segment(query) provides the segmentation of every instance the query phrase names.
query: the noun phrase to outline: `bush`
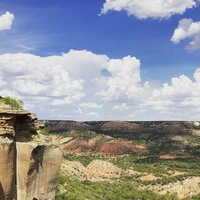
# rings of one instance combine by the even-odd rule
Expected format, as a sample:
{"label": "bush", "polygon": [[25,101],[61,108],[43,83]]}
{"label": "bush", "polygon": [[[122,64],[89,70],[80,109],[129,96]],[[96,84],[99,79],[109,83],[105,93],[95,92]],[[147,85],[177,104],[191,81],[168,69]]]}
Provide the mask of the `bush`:
{"label": "bush", "polygon": [[0,102],[10,106],[13,108],[18,109],[23,109],[23,106],[24,104],[22,100],[17,100],[8,96],[4,98],[2,98],[1,97]]}
{"label": "bush", "polygon": [[151,191],[147,190],[140,190],[134,189],[134,184],[130,183],[123,183],[115,182],[111,183],[107,182],[93,182],[86,180],[82,181],[77,179],[72,179],[66,175],[62,174],[60,174],[58,180],[57,179],[56,196],[56,200],[84,200],[88,199],[95,200],[129,200],[127,199],[134,200],[178,200],[177,196],[165,194],[164,196],[156,194]]}

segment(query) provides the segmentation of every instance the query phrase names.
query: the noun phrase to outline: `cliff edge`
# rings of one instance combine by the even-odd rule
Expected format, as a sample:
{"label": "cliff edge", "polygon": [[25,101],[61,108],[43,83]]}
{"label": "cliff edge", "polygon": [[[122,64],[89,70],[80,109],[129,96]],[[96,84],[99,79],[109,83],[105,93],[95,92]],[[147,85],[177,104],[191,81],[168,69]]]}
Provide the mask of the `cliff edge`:
{"label": "cliff edge", "polygon": [[51,200],[55,199],[55,182],[58,175],[63,154],[59,147],[53,143],[50,137],[41,134],[40,129],[42,124],[38,122],[35,115],[25,110],[4,109],[0,106],[0,200]]}

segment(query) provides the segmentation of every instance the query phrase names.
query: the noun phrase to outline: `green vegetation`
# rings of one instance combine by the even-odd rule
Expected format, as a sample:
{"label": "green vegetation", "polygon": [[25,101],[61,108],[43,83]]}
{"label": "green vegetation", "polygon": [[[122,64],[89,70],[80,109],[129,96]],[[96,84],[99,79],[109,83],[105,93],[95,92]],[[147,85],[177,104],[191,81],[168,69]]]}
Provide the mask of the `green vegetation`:
{"label": "green vegetation", "polygon": [[194,195],[194,196],[190,198],[185,198],[181,200],[199,200],[200,198],[200,193],[196,195]]}
{"label": "green vegetation", "polygon": [[88,165],[93,161],[97,159],[102,160],[108,160],[108,157],[104,156],[96,155],[78,155],[70,153],[68,154],[67,154],[63,157],[67,160],[72,161],[77,161],[79,162],[86,167]]}
{"label": "green vegetation", "polygon": [[[102,181],[104,182],[92,182],[88,180],[83,181],[79,180],[72,176],[71,177],[61,174],[58,179],[56,193],[56,199],[59,200],[101,200],[130,200],[134,199],[143,200],[178,200],[176,196],[167,194],[163,196],[156,194],[151,191],[145,190],[145,188],[152,189],[156,187],[160,188],[176,182],[183,184],[184,179],[195,177],[199,177],[200,173],[200,156],[199,158],[200,148],[199,144],[200,140],[200,135],[184,134],[180,138],[178,134],[176,137],[160,133],[160,137],[158,133],[152,135],[148,139],[137,137],[131,138],[132,143],[146,146],[149,150],[149,152],[141,154],[132,153],[121,156],[114,156],[91,154],[80,154],[70,153],[65,155],[65,159],[72,161],[77,161],[81,163],[86,167],[90,163],[95,160],[107,160],[123,170],[123,172],[120,178],[116,178],[110,179],[110,182]],[[100,134],[99,133],[84,131],[86,132],[69,131],[62,134],[63,136],[75,138],[83,138],[90,139]],[[152,173],[157,179],[155,180],[151,180],[141,181],[141,177]],[[195,200],[200,199],[200,194],[189,198],[185,198],[184,200]],[[127,174],[126,170],[131,170],[130,169],[138,173],[132,174],[133,175]],[[169,155],[168,159],[160,157],[160,155]]]}
{"label": "green vegetation", "polygon": [[[91,162],[96,159],[101,160],[106,160],[125,170],[128,169],[132,169],[138,172],[138,174],[132,175],[127,175],[126,173],[118,179],[111,179],[111,182],[92,182],[88,180],[83,181],[61,174],[60,175],[57,182],[56,195],[56,200],[86,200],[84,199],[93,200],[128,200],[126,199],[135,200],[178,200],[177,196],[167,194],[162,196],[154,193],[145,189],[141,190],[141,187],[147,187],[157,185],[158,187],[170,184],[176,182],[180,182],[190,177],[199,176],[200,172],[200,157],[195,157],[178,159],[161,159],[157,156],[149,155],[141,156],[143,155],[132,155],[118,156],[114,157],[102,155],[77,155],[72,153],[65,155],[65,159],[73,161],[78,161],[86,166]],[[143,181],[138,178],[146,174],[153,174],[159,179],[148,181]],[[183,200],[195,200],[200,199],[200,194],[199,194],[190,198],[186,198]],[[181,174],[173,175],[177,171]]]}
{"label": "green vegetation", "polygon": [[82,131],[84,132],[76,131],[67,131],[65,132],[58,132],[60,133],[55,132],[50,134],[54,135],[58,135],[64,137],[72,137],[73,139],[80,138],[92,139],[93,137],[97,136],[95,132],[89,131]]}
{"label": "green vegetation", "polygon": [[[145,173],[151,173],[158,177],[164,177],[163,182],[169,183],[170,181],[173,182],[176,180],[183,179],[192,176],[199,176],[200,172],[200,158],[198,157],[185,158],[167,159],[161,159],[157,156],[149,155],[129,155],[110,157],[112,156],[98,155],[86,155],[88,154],[82,155],[78,155],[71,153],[70,154],[66,154],[64,158],[71,161],[78,161],[84,165],[85,166],[86,166],[94,160],[106,160],[112,163],[123,170],[132,169],[138,172]],[[168,171],[173,172],[178,171],[182,173],[184,173],[184,175],[180,175],[179,178],[172,178],[166,179],[166,175],[170,175]]]}
{"label": "green vegetation", "polygon": [[81,181],[77,179],[73,179],[65,175],[61,174],[60,175],[57,182],[56,193],[56,200],[87,200],[85,199],[92,200],[178,200],[176,196],[172,195],[159,195],[147,190],[138,190],[136,189],[137,185],[129,183],[122,183],[118,182],[114,183],[104,182],[92,182],[87,180],[83,181]]}
{"label": "green vegetation", "polygon": [[2,98],[0,99],[0,103],[3,103],[10,106],[15,109],[23,109],[23,106],[24,104],[22,100],[17,100],[8,96],[4,98]]}

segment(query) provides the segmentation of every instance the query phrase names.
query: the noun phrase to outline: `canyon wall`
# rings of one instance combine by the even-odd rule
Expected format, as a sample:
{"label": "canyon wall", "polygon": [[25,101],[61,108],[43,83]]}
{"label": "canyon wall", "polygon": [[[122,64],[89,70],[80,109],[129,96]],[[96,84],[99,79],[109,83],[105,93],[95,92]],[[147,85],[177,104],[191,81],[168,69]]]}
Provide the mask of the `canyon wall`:
{"label": "canyon wall", "polygon": [[58,175],[63,154],[61,150],[51,141],[50,137],[40,134],[41,123],[38,123],[35,115],[23,110],[0,110],[0,200],[51,200],[55,199],[55,182]]}
{"label": "canyon wall", "polygon": [[75,121],[53,120],[46,120],[42,122],[46,123],[45,124],[45,128],[50,132],[55,132],[78,131],[94,131],[97,133],[102,133],[113,136],[120,137],[132,137],[137,136],[143,134],[160,134],[162,131],[162,134],[191,134],[196,131],[200,134],[200,122],[184,121],[91,121],[79,122]]}
{"label": "canyon wall", "polygon": [[[145,144],[146,147],[150,152],[158,154],[166,152],[164,153],[181,153],[184,151],[189,153],[195,156],[200,154],[200,145],[197,139],[200,134],[200,122],[186,121],[137,121],[89,121],[83,122],[55,120],[44,120],[46,130],[53,133],[63,133],[64,136],[66,133],[81,132],[87,132],[94,133],[98,135],[104,134],[113,138],[119,139],[119,138],[133,141],[133,144]],[[69,146],[65,145],[65,149],[72,149],[76,147],[79,147],[75,150],[79,150],[83,147],[84,150],[87,150],[88,143],[88,139],[86,136],[85,140],[82,138],[78,140],[71,141],[68,145]],[[111,146],[117,147],[116,142],[112,142],[107,145],[110,149]],[[102,145],[97,145],[99,149]],[[104,141],[104,148],[106,144]],[[71,136],[73,137],[73,133]]]}

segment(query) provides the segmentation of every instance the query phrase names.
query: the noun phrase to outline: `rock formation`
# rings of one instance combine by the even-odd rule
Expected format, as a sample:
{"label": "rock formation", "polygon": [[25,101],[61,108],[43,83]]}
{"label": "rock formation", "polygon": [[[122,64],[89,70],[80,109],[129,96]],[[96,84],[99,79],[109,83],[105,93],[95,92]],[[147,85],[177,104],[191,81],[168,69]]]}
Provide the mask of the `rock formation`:
{"label": "rock formation", "polygon": [[103,154],[116,156],[117,155],[122,155],[128,153],[145,153],[149,151],[146,148],[141,146],[135,145],[130,141],[123,139],[116,139],[111,137],[105,136],[97,136],[95,137],[90,139],[86,138],[78,138],[72,139],[68,142],[65,141],[62,145],[62,147],[65,152],[78,153],[84,152],[85,154],[89,153],[96,154]]}
{"label": "rock formation", "polygon": [[36,116],[24,110],[18,110],[4,109],[0,108],[0,200],[50,200],[55,199],[55,181],[59,171],[62,158],[62,151],[57,146],[53,144],[50,138],[41,134],[38,126],[41,126],[41,123],[37,123],[37,119]]}

